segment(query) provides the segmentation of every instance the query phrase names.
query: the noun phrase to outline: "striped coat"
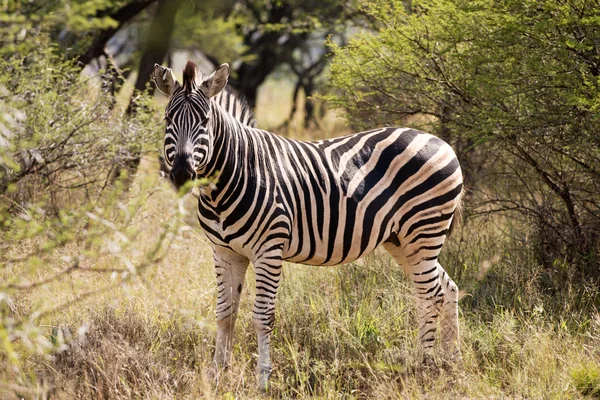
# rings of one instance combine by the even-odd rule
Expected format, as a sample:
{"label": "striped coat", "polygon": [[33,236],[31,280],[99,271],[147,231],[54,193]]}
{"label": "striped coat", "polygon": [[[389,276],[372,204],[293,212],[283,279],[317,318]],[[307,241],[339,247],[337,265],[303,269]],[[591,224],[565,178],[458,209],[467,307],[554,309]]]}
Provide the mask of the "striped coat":
{"label": "striped coat", "polygon": [[212,183],[201,189],[198,204],[198,220],[214,247],[218,289],[217,314],[218,327],[215,361],[218,366],[226,365],[231,353],[231,332],[234,325],[247,265],[252,262],[256,271],[256,296],[252,314],[258,336],[259,356],[257,368],[261,387],[266,387],[271,369],[269,346],[275,311],[275,299],[281,278],[282,260],[313,265],[331,265],[351,262],[383,245],[411,278],[415,288],[420,321],[419,338],[425,347],[431,347],[439,319],[443,347],[455,354],[458,349],[458,289],[438,262],[438,257],[447,235],[462,193],[462,176],[459,164],[451,147],[443,141],[429,134],[406,128],[381,128],[339,138],[312,142],[289,139],[255,128],[246,106],[231,97],[227,103],[219,97],[227,81],[228,67],[225,63],[207,78],[197,79],[194,63],[187,63],[182,84],[178,83],[169,69],[156,66],[154,76],[157,86],[171,97],[166,110],[167,122],[165,157],[172,167],[171,179],[178,186],[197,176],[208,177]]}

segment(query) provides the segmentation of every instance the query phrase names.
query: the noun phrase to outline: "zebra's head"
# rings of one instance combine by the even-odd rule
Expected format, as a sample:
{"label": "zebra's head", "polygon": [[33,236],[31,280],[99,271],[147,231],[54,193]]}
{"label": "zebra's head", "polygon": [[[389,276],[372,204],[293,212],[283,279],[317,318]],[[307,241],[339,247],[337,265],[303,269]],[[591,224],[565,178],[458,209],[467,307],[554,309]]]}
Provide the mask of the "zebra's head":
{"label": "zebra's head", "polygon": [[192,180],[205,168],[212,155],[212,139],[208,129],[211,106],[210,98],[218,94],[227,84],[229,73],[229,64],[221,64],[210,76],[197,79],[196,74],[196,65],[189,60],[183,72],[183,80],[182,85],[177,81],[172,70],[155,64],[152,77],[158,89],[170,98],[165,112],[166,130],[164,145],[164,154],[166,163],[171,170],[169,175],[171,180],[177,188]]}

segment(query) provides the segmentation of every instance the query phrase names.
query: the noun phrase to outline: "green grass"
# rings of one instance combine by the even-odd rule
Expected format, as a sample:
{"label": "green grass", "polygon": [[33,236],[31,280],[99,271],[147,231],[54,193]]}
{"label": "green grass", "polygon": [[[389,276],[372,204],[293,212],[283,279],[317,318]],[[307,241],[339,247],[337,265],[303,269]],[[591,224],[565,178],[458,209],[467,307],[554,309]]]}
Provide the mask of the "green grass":
{"label": "green grass", "polygon": [[576,388],[581,394],[592,397],[599,398],[600,396],[600,365],[598,362],[582,361],[570,369],[570,376]]}
{"label": "green grass", "polygon": [[[574,398],[599,396],[599,348],[600,316],[590,308],[572,316],[551,309],[552,298],[539,295],[535,284],[516,286],[523,277],[511,267],[521,256],[503,254],[480,276],[480,264],[497,249],[468,249],[460,285],[468,289],[461,302],[462,361],[452,364],[445,363],[434,353],[435,364],[424,366],[416,337],[416,321],[410,283],[382,250],[354,264],[337,267],[284,266],[284,280],[279,295],[272,354],[274,369],[270,396],[277,398],[487,398],[510,397],[535,398]],[[183,232],[167,258],[137,279],[43,319],[38,325],[39,333],[46,338],[59,331],[69,343],[68,350],[44,355],[24,351],[23,343],[14,343],[19,352],[19,368],[12,367],[5,354],[1,358],[3,367],[0,377],[7,399],[46,391],[54,398],[260,398],[255,386],[256,341],[251,318],[253,272],[248,274],[236,329],[233,363],[215,388],[208,377],[216,328],[214,319],[215,281],[208,242],[197,228]],[[77,274],[14,298],[19,313],[26,313],[33,307],[48,308],[94,286],[108,285],[112,279],[106,275]],[[151,229],[178,200],[170,187],[156,179],[156,193],[150,197],[136,223],[148,228],[139,240],[140,248],[155,232]],[[461,235],[455,236],[445,255],[449,263]],[[193,199],[186,199],[187,208],[193,209]],[[462,235],[472,235],[466,225]],[[567,301],[565,296],[554,300]]]}
{"label": "green grass", "polygon": [[[455,231],[443,252],[442,263],[461,288],[460,316],[462,360],[448,364],[435,349],[431,363],[425,364],[417,339],[416,319],[411,284],[383,250],[353,264],[336,267],[315,267],[285,264],[283,283],[278,296],[275,331],[272,342],[273,372],[269,397],[278,398],[534,398],[600,398],[600,291],[593,284],[571,284],[564,274],[570,266],[557,265],[553,272],[538,267],[525,242],[510,239],[500,227],[508,226],[505,220],[473,220]],[[215,279],[209,242],[200,231],[194,215],[195,200],[188,195],[180,205],[191,213],[178,215],[178,199],[171,186],[157,176],[153,160],[145,160],[129,194],[131,201],[144,198],[126,231],[138,233],[122,253],[101,252],[90,268],[121,268],[124,259],[139,264],[156,241],[162,224],[171,219],[179,220],[183,227],[178,229],[167,256],[127,281],[110,273],[73,272],[40,287],[9,292],[12,301],[0,298],[3,314],[15,319],[74,301],[89,291],[112,288],[64,307],[15,331],[0,325],[0,398],[80,398],[139,399],[261,398],[255,386],[256,341],[251,316],[254,272],[248,271],[235,334],[233,362],[215,387],[209,378],[216,328],[213,311],[216,297]],[[0,269],[0,282],[35,281],[62,270],[61,257],[84,253],[86,241],[74,241],[57,250],[50,262],[39,263],[27,269],[5,264]],[[36,247],[35,239],[20,241],[18,247],[2,248],[4,257],[15,257]],[[100,243],[100,249],[110,245],[110,236]],[[315,132],[297,135],[313,139]]]}

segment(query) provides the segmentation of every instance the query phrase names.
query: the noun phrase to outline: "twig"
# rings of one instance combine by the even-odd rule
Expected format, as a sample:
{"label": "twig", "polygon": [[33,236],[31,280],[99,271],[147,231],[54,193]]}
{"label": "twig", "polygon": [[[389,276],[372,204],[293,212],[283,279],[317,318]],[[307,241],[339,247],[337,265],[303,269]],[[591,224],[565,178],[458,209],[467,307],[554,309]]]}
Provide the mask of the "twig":
{"label": "twig", "polygon": [[1,288],[0,290],[14,289],[19,290],[25,290],[33,288],[44,285],[62,276],[67,274],[73,270],[79,268],[79,259],[71,265],[67,267],[55,274],[51,276],[41,280],[35,282],[21,283],[11,283]]}

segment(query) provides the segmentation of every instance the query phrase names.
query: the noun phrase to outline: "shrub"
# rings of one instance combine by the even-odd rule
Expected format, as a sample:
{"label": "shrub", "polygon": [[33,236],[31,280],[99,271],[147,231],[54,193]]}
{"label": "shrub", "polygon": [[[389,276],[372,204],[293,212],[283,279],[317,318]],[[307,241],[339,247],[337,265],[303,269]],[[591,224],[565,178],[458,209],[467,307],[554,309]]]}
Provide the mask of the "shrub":
{"label": "shrub", "polygon": [[155,143],[157,132],[151,124],[152,113],[134,118],[127,117],[120,109],[113,109],[110,95],[101,89],[102,83],[100,77],[82,77],[78,67],[56,55],[46,37],[40,34],[38,50],[27,54],[16,54],[7,60],[0,60],[0,88],[3,96],[0,102],[2,117],[0,123],[0,194],[9,197],[13,205],[22,205],[39,199],[41,193],[49,195],[50,211],[57,212],[60,208],[60,200],[67,195],[72,201],[93,202],[99,199],[110,182],[133,161],[139,159],[146,143]]}
{"label": "shrub", "polygon": [[[49,358],[50,354],[65,350],[65,337],[55,325],[52,333],[43,326],[44,321],[87,299],[109,293],[139,279],[148,268],[161,262],[174,239],[178,238],[178,213],[176,208],[161,210],[160,220],[153,224],[151,236],[141,240],[146,229],[140,226],[147,200],[156,192],[158,175],[140,176],[134,186],[127,176],[127,166],[145,154],[158,136],[158,120],[152,112],[127,119],[123,112],[112,104],[99,78],[80,76],[80,69],[56,54],[45,35],[39,34],[35,51],[25,54],[17,53],[0,60],[0,299],[0,371],[14,383],[16,392],[26,393],[38,384],[35,371],[30,371],[30,360],[35,357]],[[86,285],[74,287],[72,276],[93,276]]]}
{"label": "shrub", "polygon": [[582,0],[565,3],[557,1],[529,2],[510,0],[499,2],[452,0],[433,0],[413,1],[411,10],[407,11],[401,1],[375,1],[369,1],[366,9],[373,23],[372,29],[362,31],[341,48],[332,44],[335,55],[331,66],[330,79],[338,93],[328,97],[337,105],[347,107],[349,120],[359,126],[409,122],[433,131],[454,144],[465,173],[467,186],[475,193],[470,199],[476,213],[502,212],[520,220],[535,244],[538,258],[551,270],[556,260],[573,264],[573,275],[581,279],[600,278],[597,266],[600,247],[600,188],[598,184],[600,175],[599,108],[600,102],[600,57],[595,50],[600,44],[599,11]]}

